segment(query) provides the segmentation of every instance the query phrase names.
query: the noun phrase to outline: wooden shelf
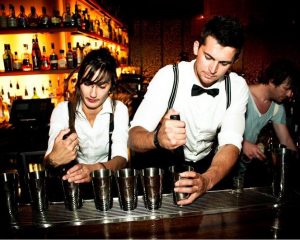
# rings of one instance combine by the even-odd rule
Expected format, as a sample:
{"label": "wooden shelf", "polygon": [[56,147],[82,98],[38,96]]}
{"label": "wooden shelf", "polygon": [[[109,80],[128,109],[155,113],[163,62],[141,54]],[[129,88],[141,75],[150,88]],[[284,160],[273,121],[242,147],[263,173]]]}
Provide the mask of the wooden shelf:
{"label": "wooden shelf", "polygon": [[21,28],[13,28],[1,29],[0,32],[1,35],[10,34],[26,34],[45,33],[54,33],[65,32],[69,32],[73,35],[77,35],[78,34],[82,35],[98,40],[102,40],[105,42],[109,42],[109,43],[118,45],[125,50],[129,48],[123,44],[121,44],[110,39],[91,32],[87,32],[78,28],[79,27],[58,27],[56,28],[25,28],[27,29]]}
{"label": "wooden shelf", "polygon": [[0,34],[4,35],[5,34],[24,34],[41,33],[50,33],[67,32],[71,32],[76,31],[79,29],[76,27],[54,27],[52,28],[12,28],[2,29],[0,30]]}
{"label": "wooden shelf", "polygon": [[43,70],[26,71],[12,71],[8,72],[0,71],[0,77],[5,76],[16,76],[29,75],[46,74],[60,74],[69,73],[74,69],[61,69],[57,70],[47,70],[41,71]]}

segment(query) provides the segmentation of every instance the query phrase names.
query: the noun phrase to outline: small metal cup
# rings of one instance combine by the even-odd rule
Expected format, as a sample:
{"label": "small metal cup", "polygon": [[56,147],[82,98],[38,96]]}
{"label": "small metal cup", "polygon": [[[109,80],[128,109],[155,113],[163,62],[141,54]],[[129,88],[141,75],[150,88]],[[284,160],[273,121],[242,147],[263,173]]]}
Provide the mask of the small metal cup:
{"label": "small metal cup", "polygon": [[137,206],[137,183],[138,171],[134,169],[126,168],[124,169],[118,170],[115,174],[116,181],[118,190],[119,201],[120,207],[121,209],[126,211],[130,210],[134,210]]}
{"label": "small metal cup", "polygon": [[288,199],[289,194],[291,190],[290,187],[291,182],[289,180],[290,169],[291,161],[292,151],[288,149],[284,146],[283,145],[279,145],[275,150],[275,158],[276,158],[273,169],[273,180],[272,184],[273,196],[277,198],[278,202],[282,202]]}
{"label": "small metal cup", "polygon": [[2,213],[1,212],[2,217],[3,215],[11,221],[11,222],[14,221],[18,211],[17,199],[18,189],[18,174],[15,172],[6,172],[0,174],[0,209]]}
{"label": "small metal cup", "polygon": [[30,195],[32,208],[37,211],[40,212],[44,211],[48,209],[48,200],[46,184],[46,179],[47,175],[45,170],[40,170],[42,171],[37,171],[29,172],[28,176],[29,178]]}
{"label": "small metal cup", "polygon": [[[180,177],[180,173],[187,171],[192,171],[195,169],[191,166],[186,165],[182,165],[178,166],[171,166],[169,169],[172,175],[173,183],[174,186],[176,182],[181,179],[183,179]],[[190,195],[189,193],[175,192],[173,189],[173,198],[174,204],[178,205],[177,202],[184,199],[187,199]]]}
{"label": "small metal cup", "polygon": [[93,171],[91,174],[92,178],[92,182],[94,194],[94,200],[96,209],[100,210],[101,211],[106,211],[112,208],[113,204],[112,187],[112,182],[113,172],[109,169],[100,169]]}
{"label": "small metal cup", "polygon": [[62,180],[63,189],[64,195],[64,199],[65,207],[71,211],[73,211],[82,207],[83,203],[81,194],[80,189],[79,183],[72,182],[68,182],[68,180]]}
{"label": "small metal cup", "polygon": [[150,210],[158,209],[161,207],[162,201],[162,185],[163,175],[164,171],[162,169],[158,168],[151,167],[151,168],[142,169],[141,172],[141,180],[143,188],[143,192],[144,192],[143,196],[145,208],[149,209]]}

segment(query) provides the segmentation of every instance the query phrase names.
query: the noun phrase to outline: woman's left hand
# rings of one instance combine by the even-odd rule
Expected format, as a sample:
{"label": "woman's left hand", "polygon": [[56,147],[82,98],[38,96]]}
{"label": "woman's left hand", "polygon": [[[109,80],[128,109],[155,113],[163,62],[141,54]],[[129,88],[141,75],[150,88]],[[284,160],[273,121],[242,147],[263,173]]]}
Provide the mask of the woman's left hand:
{"label": "woman's left hand", "polygon": [[91,181],[91,177],[90,174],[93,170],[92,165],[79,163],[81,164],[77,164],[68,170],[66,175],[63,176],[63,180],[67,180],[70,182],[80,183],[89,182]]}

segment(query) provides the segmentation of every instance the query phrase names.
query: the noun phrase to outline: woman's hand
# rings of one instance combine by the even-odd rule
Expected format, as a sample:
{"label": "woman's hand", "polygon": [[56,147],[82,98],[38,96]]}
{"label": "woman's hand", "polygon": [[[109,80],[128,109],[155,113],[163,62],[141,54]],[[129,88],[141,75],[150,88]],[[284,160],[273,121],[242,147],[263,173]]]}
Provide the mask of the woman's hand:
{"label": "woman's hand", "polygon": [[58,166],[69,163],[71,161],[77,157],[77,152],[79,144],[79,142],[77,134],[75,133],[70,134],[65,140],[64,136],[70,132],[69,128],[64,130],[61,130],[60,132],[55,139],[52,151],[51,151],[47,157],[49,159],[49,163],[54,166]]}
{"label": "woman's hand", "polygon": [[79,163],[69,169],[68,168],[67,174],[63,176],[63,180],[67,180],[70,182],[81,183],[90,182],[91,180],[91,174],[94,170],[102,168],[104,168],[104,166],[103,165],[98,163],[92,164],[85,164]]}

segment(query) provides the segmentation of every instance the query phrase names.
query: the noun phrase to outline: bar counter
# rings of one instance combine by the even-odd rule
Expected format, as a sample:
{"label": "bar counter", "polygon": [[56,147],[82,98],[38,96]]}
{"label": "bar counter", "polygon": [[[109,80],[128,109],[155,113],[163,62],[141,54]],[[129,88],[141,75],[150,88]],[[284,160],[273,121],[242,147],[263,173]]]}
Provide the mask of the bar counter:
{"label": "bar counter", "polygon": [[300,212],[298,194],[294,194],[292,198],[284,204],[279,204],[270,193],[270,188],[247,188],[240,194],[234,193],[231,189],[208,192],[192,204],[188,206],[179,207],[175,205],[171,194],[164,194],[161,208],[154,210],[145,209],[142,196],[138,197],[138,207],[131,211],[123,211],[119,206],[118,198],[113,199],[113,208],[105,212],[96,210],[93,200],[85,200],[82,208],[75,211],[68,211],[62,202],[50,203],[48,210],[43,213],[33,212],[30,205],[20,205],[16,219],[10,222],[8,227],[1,235],[5,238],[107,238],[155,239],[160,238],[192,239],[199,238],[300,238],[300,222],[296,220]]}

